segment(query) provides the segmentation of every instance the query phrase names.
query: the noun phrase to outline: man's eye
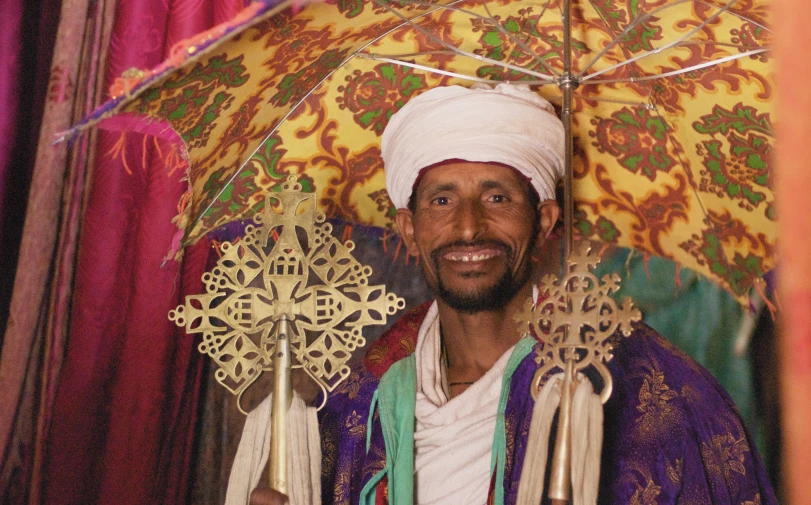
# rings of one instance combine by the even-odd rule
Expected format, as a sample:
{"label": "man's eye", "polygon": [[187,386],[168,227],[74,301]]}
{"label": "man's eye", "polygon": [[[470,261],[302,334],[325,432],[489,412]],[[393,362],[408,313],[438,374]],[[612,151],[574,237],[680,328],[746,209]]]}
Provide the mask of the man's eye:
{"label": "man's eye", "polygon": [[433,200],[432,201],[433,204],[438,205],[448,205],[449,201],[448,197],[441,196],[443,197],[438,197]]}
{"label": "man's eye", "polygon": [[507,201],[507,197],[505,195],[501,195],[497,194],[498,195],[492,195],[490,198],[491,202],[496,203],[503,203]]}

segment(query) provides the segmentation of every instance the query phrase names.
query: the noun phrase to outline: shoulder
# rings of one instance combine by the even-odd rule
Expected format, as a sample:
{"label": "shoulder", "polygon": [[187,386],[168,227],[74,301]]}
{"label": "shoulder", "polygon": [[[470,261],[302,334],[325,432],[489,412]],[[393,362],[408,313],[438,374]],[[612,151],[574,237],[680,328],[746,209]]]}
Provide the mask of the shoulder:
{"label": "shoulder", "polygon": [[755,448],[729,395],[708,371],[645,324],[635,324],[633,333],[619,342],[609,366],[614,383],[614,392],[605,407],[605,434],[604,457],[609,457],[604,477],[612,493],[633,501],[633,497],[653,493],[658,495],[657,502],[672,503],[680,497],[702,503],[742,503],[762,498],[764,503],[771,503],[772,493]]}
{"label": "shoulder", "polygon": [[643,323],[635,323],[631,336],[620,339],[614,354],[614,358],[609,366],[615,379],[615,386],[619,385],[620,389],[636,390],[636,387],[656,386],[661,390],[673,391],[667,398],[681,398],[686,405],[698,405],[704,400],[737,411],[736,407],[727,393],[714,377],[694,359],[678,348],[649,326]]}
{"label": "shoulder", "polygon": [[718,424],[733,428],[742,435],[743,429],[736,406],[723,388],[711,374],[692,358],[644,323],[634,324],[634,330],[629,337],[622,338],[614,353],[614,358],[609,365],[614,381],[614,393],[611,400],[617,405],[632,406],[634,431],[658,439],[666,435],[668,439],[680,433]]}
{"label": "shoulder", "polygon": [[363,363],[366,370],[379,379],[392,364],[412,354],[414,351],[420,327],[430,307],[433,302],[429,301],[417,306],[402,316],[376,341],[371,344],[367,350]]}

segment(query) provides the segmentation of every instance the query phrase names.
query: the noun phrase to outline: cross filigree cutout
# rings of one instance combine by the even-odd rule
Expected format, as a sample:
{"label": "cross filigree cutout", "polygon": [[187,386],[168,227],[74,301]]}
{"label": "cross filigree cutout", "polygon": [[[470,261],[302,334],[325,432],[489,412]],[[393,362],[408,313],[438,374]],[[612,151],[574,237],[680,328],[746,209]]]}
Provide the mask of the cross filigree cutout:
{"label": "cross filigree cutout", "polygon": [[241,395],[263,372],[273,370],[272,358],[279,319],[284,314],[289,322],[291,347],[297,362],[293,368],[302,368],[326,391],[331,391],[351,373],[347,364],[354,350],[365,345],[362,330],[364,326],[385,324],[387,317],[405,306],[404,300],[386,291],[385,286],[372,286],[368,284],[372,269],[359,263],[351,254],[354,244],[350,241],[342,243],[331,236],[332,226],[316,208],[316,194],[303,192],[294,175],[281,186],[281,191],[267,195],[263,210],[246,229],[245,236],[236,243],[221,243],[222,256],[213,270],[202,275],[207,293],[186,297],[186,303],[169,312],[169,318],[190,333],[201,333],[203,339],[198,348],[200,352],[210,355],[219,367],[215,374],[216,380],[234,394]]}
{"label": "cross filigree cutout", "polygon": [[523,329],[530,329],[543,344],[536,359],[540,366],[535,376],[533,393],[537,394],[541,379],[555,367],[564,370],[566,361],[571,360],[575,373],[592,366],[598,371],[604,382],[601,394],[603,404],[611,396],[612,380],[606,365],[612,358],[615,342],[612,338],[618,330],[626,337],[633,331],[630,323],[641,320],[641,313],[633,307],[629,298],[625,299],[619,307],[611,295],[619,289],[620,277],[616,274],[606,275],[600,280],[590,271],[600,263],[599,256],[591,252],[591,246],[584,242],[579,245],[568,261],[568,274],[560,280],[554,275],[545,275],[539,287],[539,298],[537,304],[530,299],[516,318]]}

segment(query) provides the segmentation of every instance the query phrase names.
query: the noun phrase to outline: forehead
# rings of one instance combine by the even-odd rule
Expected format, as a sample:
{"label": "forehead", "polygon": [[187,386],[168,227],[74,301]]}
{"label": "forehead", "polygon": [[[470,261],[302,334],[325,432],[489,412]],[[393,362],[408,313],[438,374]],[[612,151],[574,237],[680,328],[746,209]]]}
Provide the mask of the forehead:
{"label": "forehead", "polygon": [[417,186],[421,191],[439,188],[439,187],[459,189],[467,188],[472,189],[484,189],[498,187],[506,189],[525,190],[528,185],[526,178],[514,169],[500,164],[476,162],[454,162],[433,167],[422,173]]}

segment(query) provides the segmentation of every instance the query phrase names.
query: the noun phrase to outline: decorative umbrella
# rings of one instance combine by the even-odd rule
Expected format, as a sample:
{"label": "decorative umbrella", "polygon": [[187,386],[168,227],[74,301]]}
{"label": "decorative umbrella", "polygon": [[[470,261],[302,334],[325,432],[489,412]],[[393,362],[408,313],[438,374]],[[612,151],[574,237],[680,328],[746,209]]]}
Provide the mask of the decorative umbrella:
{"label": "decorative umbrella", "polygon": [[[185,161],[190,188],[180,206],[177,251],[224,223],[253,216],[266,206],[266,194],[281,190],[289,175],[295,175],[304,190],[313,192],[326,217],[391,229],[394,209],[386,194],[379,147],[380,136],[392,114],[413,97],[433,86],[516,80],[531,86],[560,107],[568,142],[564,208],[567,256],[572,252],[572,233],[675,260],[713,279],[742,301],[774,263],[775,220],[769,163],[773,138],[772,107],[773,76],[769,60],[766,0],[438,0],[331,0],[302,7],[256,1],[237,19],[178,46],[174,57],[155,70],[127,72],[113,89],[114,99],[66,136],[101,120],[105,127],[134,130],[175,140],[175,149],[166,156]],[[610,277],[598,296],[571,291],[571,287],[597,283],[583,266],[593,264],[586,247],[576,253],[562,284],[546,278],[543,286],[553,299],[522,314],[538,331],[556,333],[560,327],[579,328],[587,317],[564,323],[553,313],[578,301],[617,316],[582,342],[580,331],[568,330],[547,341],[554,364],[566,370],[565,391],[576,370],[601,362],[611,351],[607,338],[617,329],[629,334],[630,321],[640,316],[626,304],[619,308],[606,296],[617,289]],[[561,401],[562,428],[557,436],[550,497],[568,500],[568,442],[565,399]],[[538,503],[540,490],[532,489],[530,502]],[[611,394],[608,375],[603,396]]]}
{"label": "decorative umbrella", "polygon": [[113,99],[66,135],[66,139],[90,125],[138,131],[174,140],[176,148],[165,155],[187,166],[190,188],[180,207],[175,253],[216,227],[258,213],[268,191],[277,191],[290,173],[298,176],[305,189],[315,191],[326,217],[391,229],[394,211],[385,190],[378,142],[390,116],[412,97],[433,86],[470,82],[519,81],[538,87],[541,94],[571,112],[573,211],[566,214],[577,234],[671,259],[716,281],[743,302],[753,284],[774,266],[775,224],[770,156],[773,140],[773,72],[768,57],[768,11],[765,0],[573,0],[448,0],[431,3],[415,0],[342,0],[308,4],[297,12],[286,3],[255,2],[231,22],[179,45],[171,59],[152,71],[130,71],[113,87]]}

